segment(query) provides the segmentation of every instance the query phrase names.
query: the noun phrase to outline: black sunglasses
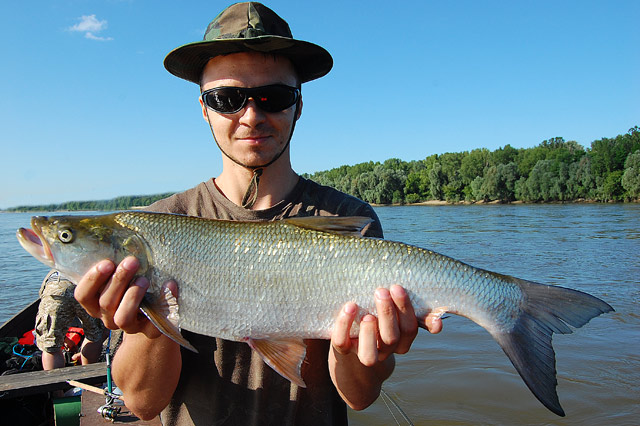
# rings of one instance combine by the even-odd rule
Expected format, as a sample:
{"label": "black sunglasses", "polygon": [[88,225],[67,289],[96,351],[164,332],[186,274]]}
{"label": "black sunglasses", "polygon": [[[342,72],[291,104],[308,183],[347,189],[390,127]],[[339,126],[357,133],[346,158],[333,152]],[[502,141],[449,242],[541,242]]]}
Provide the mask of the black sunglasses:
{"label": "black sunglasses", "polygon": [[298,101],[300,94],[300,89],[280,84],[270,85],[252,88],[234,87],[223,86],[206,90],[201,95],[202,100],[208,107],[217,112],[223,114],[232,114],[237,112],[244,108],[249,98],[253,99],[258,107],[262,110],[269,113],[273,113],[282,111],[292,106]]}

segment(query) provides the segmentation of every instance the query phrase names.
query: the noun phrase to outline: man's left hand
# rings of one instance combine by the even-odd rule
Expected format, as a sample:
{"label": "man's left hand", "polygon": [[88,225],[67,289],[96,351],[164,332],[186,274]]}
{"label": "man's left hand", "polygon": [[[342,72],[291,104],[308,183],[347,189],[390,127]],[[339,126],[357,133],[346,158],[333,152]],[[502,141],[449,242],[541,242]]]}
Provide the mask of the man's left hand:
{"label": "man's left hand", "polygon": [[[401,286],[395,285],[389,289],[378,288],[375,293],[377,316],[367,314],[360,320],[358,337],[350,337],[350,331],[358,313],[358,306],[352,302],[346,303],[337,318],[332,332],[329,362],[332,379],[343,399],[354,409],[364,409],[378,397],[382,384],[391,374],[395,366],[394,353],[403,354],[408,352],[418,332],[418,322],[408,294]],[[433,334],[441,332],[442,324],[439,313],[428,314],[424,321],[425,327]]]}

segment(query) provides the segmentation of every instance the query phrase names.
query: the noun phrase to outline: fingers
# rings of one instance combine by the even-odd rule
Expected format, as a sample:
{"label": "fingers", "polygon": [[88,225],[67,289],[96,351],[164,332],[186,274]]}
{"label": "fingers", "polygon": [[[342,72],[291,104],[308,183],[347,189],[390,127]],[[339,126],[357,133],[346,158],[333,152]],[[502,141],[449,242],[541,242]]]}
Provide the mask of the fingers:
{"label": "fingers", "polygon": [[380,359],[383,360],[389,355],[393,353],[403,354],[409,351],[410,347],[418,332],[418,325],[412,305],[409,297],[405,290],[400,286],[394,285],[389,290],[381,288],[376,291],[376,304],[380,337],[379,343]]}
{"label": "fingers", "polygon": [[353,343],[350,334],[350,330],[358,310],[356,303],[351,302],[346,303],[338,316],[334,325],[331,337],[331,343],[334,351],[342,355],[347,355],[351,351]]}
{"label": "fingers", "polygon": [[378,328],[376,318],[372,315],[365,315],[360,322],[360,329],[358,338],[351,338],[350,331],[357,314],[358,308],[356,304],[352,302],[348,302],[343,308],[335,322],[332,334],[331,343],[334,351],[338,354],[344,356],[355,354],[363,365],[368,366],[373,366],[378,360]]}
{"label": "fingers", "polygon": [[139,266],[139,261],[133,257],[127,257],[120,263],[110,279],[103,288],[99,300],[99,304],[102,310],[103,315],[111,316],[119,307],[122,299],[125,293],[128,289],[134,278]]}
{"label": "fingers", "polygon": [[[379,360],[381,361],[384,359],[379,359],[378,340],[378,323],[373,315],[366,315],[361,319],[360,326],[360,331],[358,341],[357,354],[361,364],[369,367],[375,365]],[[388,357],[388,354],[385,354],[384,358]]]}
{"label": "fingers", "polygon": [[335,323],[332,335],[332,344],[336,352],[343,355],[356,352],[361,363],[367,366],[372,366],[377,362],[386,360],[389,356],[395,353],[403,354],[409,351],[410,347],[418,332],[418,323],[409,296],[401,286],[394,285],[390,289],[380,288],[375,291],[375,299],[377,318],[372,315],[365,315],[360,321],[358,338],[352,338],[349,333],[358,311],[357,305],[352,302],[345,304]]}
{"label": "fingers", "polygon": [[[144,277],[136,277],[140,263],[135,257],[130,256],[122,260],[117,267],[109,259],[98,263],[82,277],[75,290],[75,297],[78,301],[87,311],[91,315],[102,320],[106,327],[113,330],[120,329],[129,334],[141,333],[151,339],[158,337],[162,334],[141,312],[139,307],[150,285],[148,279]],[[164,284],[175,297],[178,297],[178,287],[176,282],[172,280]]]}
{"label": "fingers", "polygon": [[140,320],[136,320],[138,312],[138,307],[149,284],[146,279],[132,283],[139,266],[139,261],[133,257],[127,257],[116,267],[113,262],[106,260],[99,262],[84,275],[76,287],[74,296],[90,315],[101,319],[108,329],[116,329],[120,328],[127,332],[137,332],[141,327]]}
{"label": "fingers", "polygon": [[165,282],[164,287],[165,287],[169,289],[174,297],[178,298],[179,295],[178,290],[178,286],[176,281],[172,280]]}
{"label": "fingers", "polygon": [[107,282],[115,270],[115,266],[113,262],[106,260],[98,263],[86,273],[78,283],[74,291],[74,295],[76,299],[90,315],[96,318],[101,318],[101,309],[99,303],[99,295],[103,287]]}
{"label": "fingers", "polygon": [[142,328],[144,320],[142,315],[138,308],[149,286],[149,281],[143,277],[138,277],[124,293],[121,300],[114,313],[113,318],[113,322],[120,328],[130,333],[137,332]]}
{"label": "fingers", "polygon": [[444,312],[439,312],[431,311],[427,316],[424,321],[425,326],[430,333],[435,334],[439,333],[442,329],[443,325],[442,324],[442,316]]}
{"label": "fingers", "polygon": [[388,352],[388,350],[396,346],[400,336],[398,321],[396,315],[396,309],[394,302],[388,289],[380,288],[375,291],[375,301],[378,318],[380,337],[380,344],[382,352]]}
{"label": "fingers", "polygon": [[418,324],[413,306],[409,296],[404,289],[400,285],[395,285],[390,288],[390,293],[396,307],[400,331],[402,338],[398,345],[399,350],[401,348],[405,351],[397,353],[404,353],[409,350],[411,344],[418,332]]}
{"label": "fingers", "polygon": [[[114,317],[114,321],[120,329],[124,330],[127,334],[141,333],[150,339],[154,339],[162,335],[162,332],[151,323],[141,311],[139,307],[150,285],[150,283],[146,277],[137,277],[126,291],[118,308]],[[178,287],[176,281],[170,280],[163,285],[172,292],[174,297],[178,298]]]}

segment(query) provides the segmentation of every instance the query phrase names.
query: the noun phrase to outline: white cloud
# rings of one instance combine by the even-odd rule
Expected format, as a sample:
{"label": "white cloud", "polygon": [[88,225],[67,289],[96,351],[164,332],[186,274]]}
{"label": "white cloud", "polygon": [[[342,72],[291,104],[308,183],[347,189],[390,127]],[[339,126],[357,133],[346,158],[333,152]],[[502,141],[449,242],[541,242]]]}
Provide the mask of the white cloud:
{"label": "white cloud", "polygon": [[71,31],[88,32],[97,32],[102,30],[107,27],[107,20],[100,21],[97,19],[95,13],[94,15],[82,16],[79,23],[69,28]]}
{"label": "white cloud", "polygon": [[111,37],[103,37],[97,36],[90,32],[86,32],[85,34],[85,38],[101,41],[109,41],[114,39]]}
{"label": "white cloud", "polygon": [[69,31],[80,32],[84,33],[85,38],[93,40],[105,41],[114,40],[110,37],[106,37],[98,36],[95,33],[102,31],[107,28],[107,20],[98,20],[95,14],[90,15],[85,15],[80,18],[80,22],[68,28]]}

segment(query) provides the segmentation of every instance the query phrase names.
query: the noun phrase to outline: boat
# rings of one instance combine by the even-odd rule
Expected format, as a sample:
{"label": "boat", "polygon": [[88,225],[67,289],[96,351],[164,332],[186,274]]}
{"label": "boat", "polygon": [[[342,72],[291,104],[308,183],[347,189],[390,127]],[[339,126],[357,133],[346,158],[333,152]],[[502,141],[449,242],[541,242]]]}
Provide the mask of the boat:
{"label": "boat", "polygon": [[[98,394],[107,381],[107,362],[99,362],[94,364],[65,367],[48,371],[39,370],[0,375],[0,412],[2,412],[2,424],[12,424],[29,426],[70,425],[88,426],[105,424],[105,418],[117,417],[118,423],[133,424],[161,425],[159,418],[144,423],[132,414],[126,407],[106,404],[107,396]],[[40,299],[36,299],[7,321],[0,328],[0,339],[18,338],[33,329]],[[80,384],[91,391],[85,390],[79,395],[56,398],[56,394],[75,388],[69,381],[76,385]]]}

